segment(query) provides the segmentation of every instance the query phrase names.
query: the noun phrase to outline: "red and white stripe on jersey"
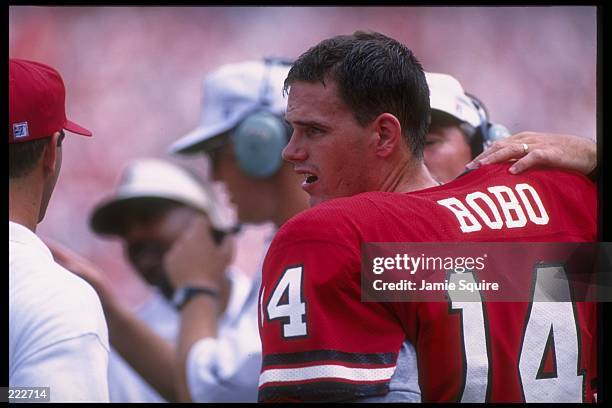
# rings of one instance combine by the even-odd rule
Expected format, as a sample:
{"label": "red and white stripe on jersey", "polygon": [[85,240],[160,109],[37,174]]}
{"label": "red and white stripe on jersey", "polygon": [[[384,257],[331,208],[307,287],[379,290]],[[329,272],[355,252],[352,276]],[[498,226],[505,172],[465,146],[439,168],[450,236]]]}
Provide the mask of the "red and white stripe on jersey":
{"label": "red and white stripe on jersey", "polygon": [[274,382],[280,382],[284,383],[333,378],[343,380],[354,382],[372,382],[385,381],[390,379],[394,371],[394,366],[375,369],[373,368],[360,368],[348,367],[340,365],[316,365],[306,367],[270,369],[264,370],[261,375],[259,385]]}
{"label": "red and white stripe on jersey", "polygon": [[395,371],[395,365],[397,358],[397,353],[374,353],[370,354],[341,352],[333,350],[316,350],[307,352],[266,355],[264,358],[259,384],[259,401],[289,401],[293,400],[308,401],[328,400],[343,401],[366,396],[385,394],[388,390],[389,383]]}

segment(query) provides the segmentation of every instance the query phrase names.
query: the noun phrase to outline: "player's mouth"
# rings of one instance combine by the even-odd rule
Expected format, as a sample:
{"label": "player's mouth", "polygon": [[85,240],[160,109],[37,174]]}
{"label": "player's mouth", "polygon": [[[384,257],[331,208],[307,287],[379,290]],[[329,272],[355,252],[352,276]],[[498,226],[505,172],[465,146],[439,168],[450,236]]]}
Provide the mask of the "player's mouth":
{"label": "player's mouth", "polygon": [[313,172],[309,169],[295,168],[295,172],[302,175],[304,179],[301,186],[307,193],[311,194],[312,190],[319,180],[319,176]]}

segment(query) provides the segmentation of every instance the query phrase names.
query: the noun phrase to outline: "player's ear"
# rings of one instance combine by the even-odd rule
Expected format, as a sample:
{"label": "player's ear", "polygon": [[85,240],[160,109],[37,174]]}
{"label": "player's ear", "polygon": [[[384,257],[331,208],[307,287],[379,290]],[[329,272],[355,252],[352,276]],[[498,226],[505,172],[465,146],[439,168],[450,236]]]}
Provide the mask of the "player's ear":
{"label": "player's ear", "polygon": [[373,124],[376,135],[375,141],[376,145],[376,155],[382,157],[387,157],[394,152],[402,141],[401,125],[398,119],[393,115],[389,113],[382,113],[374,120]]}
{"label": "player's ear", "polygon": [[55,168],[58,164],[59,156],[59,151],[61,143],[59,143],[61,135],[60,132],[55,132],[51,137],[49,141],[45,146],[42,159],[43,163],[43,169],[46,174],[50,174],[54,172]]}

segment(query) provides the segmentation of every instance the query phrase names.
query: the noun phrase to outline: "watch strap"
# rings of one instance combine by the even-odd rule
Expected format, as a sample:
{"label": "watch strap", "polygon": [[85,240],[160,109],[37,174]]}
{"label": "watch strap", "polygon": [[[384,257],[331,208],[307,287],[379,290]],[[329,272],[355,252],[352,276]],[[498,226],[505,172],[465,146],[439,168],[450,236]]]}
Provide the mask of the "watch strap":
{"label": "watch strap", "polygon": [[194,297],[197,295],[203,295],[210,296],[216,299],[218,299],[220,295],[218,290],[207,287],[193,287],[190,286],[179,289],[180,296],[174,302],[175,306],[178,310],[182,310],[187,303]]}

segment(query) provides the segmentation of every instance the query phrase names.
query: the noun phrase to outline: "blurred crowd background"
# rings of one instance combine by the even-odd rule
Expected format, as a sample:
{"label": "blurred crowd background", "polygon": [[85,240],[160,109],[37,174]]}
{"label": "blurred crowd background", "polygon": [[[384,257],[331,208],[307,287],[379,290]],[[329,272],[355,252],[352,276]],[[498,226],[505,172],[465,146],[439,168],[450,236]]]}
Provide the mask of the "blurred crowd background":
{"label": "blurred crowd background", "polygon": [[[94,138],[71,137],[64,145],[62,172],[45,219],[39,226],[40,234],[74,249],[103,267],[127,302],[137,302],[147,290],[129,274],[118,243],[95,236],[88,228],[87,220],[94,206],[111,193],[123,168],[130,160],[141,157],[162,157],[187,166],[206,178],[207,164],[203,156],[171,157],[166,150],[169,144],[197,126],[200,114],[201,82],[204,76],[220,65],[265,56],[295,57],[324,38],[361,29],[380,31],[403,42],[413,50],[427,71],[448,73],[459,79],[466,90],[484,101],[493,120],[505,125],[513,132],[526,130],[568,133],[596,139],[596,93],[597,11],[595,7],[179,7],[55,7],[11,6],[9,10],[9,56],[40,61],[56,68],[63,76],[67,89],[67,110],[69,117],[93,131]],[[254,273],[268,225],[246,227],[238,238],[238,253],[234,263],[248,273]]]}

